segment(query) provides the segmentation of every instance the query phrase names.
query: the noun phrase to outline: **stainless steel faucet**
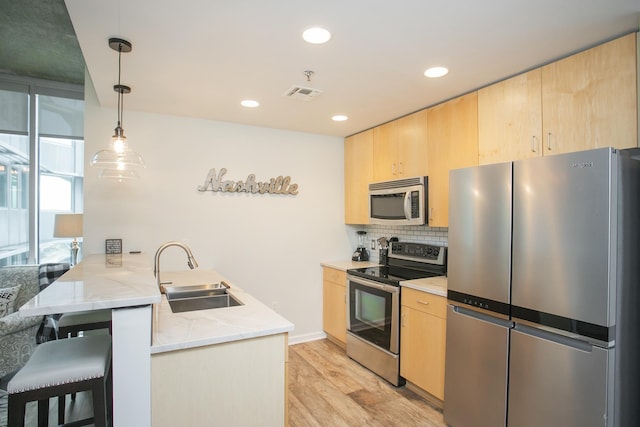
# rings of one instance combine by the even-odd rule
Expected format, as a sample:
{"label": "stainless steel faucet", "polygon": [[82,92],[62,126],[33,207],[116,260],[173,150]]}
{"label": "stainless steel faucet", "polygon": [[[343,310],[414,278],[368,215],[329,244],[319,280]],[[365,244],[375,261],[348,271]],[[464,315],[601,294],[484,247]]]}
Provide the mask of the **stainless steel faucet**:
{"label": "stainless steel faucet", "polygon": [[172,246],[176,246],[183,249],[187,255],[187,264],[190,269],[194,269],[198,267],[198,264],[193,255],[189,247],[185,244],[180,242],[174,241],[170,241],[161,245],[156,252],[155,256],[154,267],[154,275],[156,278],[156,282],[159,289],[162,294],[163,290],[162,284],[160,277],[160,256],[165,249]]}

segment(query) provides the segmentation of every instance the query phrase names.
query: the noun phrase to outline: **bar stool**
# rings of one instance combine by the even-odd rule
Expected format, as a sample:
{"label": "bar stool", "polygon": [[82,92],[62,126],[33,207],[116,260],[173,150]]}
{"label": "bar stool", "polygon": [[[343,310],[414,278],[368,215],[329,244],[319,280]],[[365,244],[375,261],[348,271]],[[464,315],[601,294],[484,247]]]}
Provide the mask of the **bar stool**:
{"label": "bar stool", "polygon": [[7,390],[9,395],[8,406],[8,426],[24,427],[26,404],[32,401],[38,401],[38,426],[48,426],[49,398],[58,397],[59,404],[58,423],[64,425],[64,396],[68,394],[88,390],[92,391],[94,417],[71,423],[74,427],[94,423],[96,427],[107,427],[107,383],[111,360],[111,337],[107,335],[94,335],[46,342],[38,346],[27,363],[8,383]]}
{"label": "bar stool", "polygon": [[78,312],[64,313],[58,320],[58,339],[67,338],[67,336],[76,337],[80,331],[84,331],[100,329],[109,329],[109,334],[111,334],[111,309],[105,309],[103,310],[99,310]]}
{"label": "bar stool", "polygon": [[[57,321],[57,338],[62,339],[70,337],[77,337],[82,332],[96,330],[107,329],[110,336],[112,332],[111,309],[104,309],[98,310],[75,312],[65,313],[61,315]],[[71,393],[71,399],[75,401],[76,393]],[[65,400],[61,398],[58,400],[64,404]]]}

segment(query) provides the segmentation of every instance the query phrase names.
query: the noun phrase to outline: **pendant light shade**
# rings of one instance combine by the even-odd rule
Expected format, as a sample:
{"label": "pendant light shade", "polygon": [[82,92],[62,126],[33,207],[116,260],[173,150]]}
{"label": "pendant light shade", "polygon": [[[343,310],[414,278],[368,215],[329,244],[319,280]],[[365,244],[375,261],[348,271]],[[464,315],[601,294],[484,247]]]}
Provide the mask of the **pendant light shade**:
{"label": "pendant light shade", "polygon": [[137,171],[129,169],[129,170],[108,169],[104,169],[99,173],[99,178],[114,179],[119,181],[133,179],[138,179],[139,175]]}
{"label": "pendant light shade", "polygon": [[108,149],[98,151],[91,159],[90,165],[104,169],[99,176],[102,178],[129,179],[139,178],[139,174],[135,170],[146,167],[142,156],[129,148],[122,124],[123,120],[123,102],[124,94],[131,93],[131,88],[121,84],[120,80],[121,76],[121,54],[132,51],[132,47],[131,43],[125,40],[117,38],[109,38],[109,46],[118,52],[118,84],[113,87],[118,94],[118,104],[117,109],[118,113],[116,126]]}
{"label": "pendant light shade", "polygon": [[[107,169],[114,169],[123,170],[135,168],[144,168],[145,166],[144,161],[140,154],[130,149],[125,149],[119,152],[114,148],[108,148],[110,149],[101,150],[96,153],[91,160],[91,165]],[[115,147],[114,143],[111,147]]]}

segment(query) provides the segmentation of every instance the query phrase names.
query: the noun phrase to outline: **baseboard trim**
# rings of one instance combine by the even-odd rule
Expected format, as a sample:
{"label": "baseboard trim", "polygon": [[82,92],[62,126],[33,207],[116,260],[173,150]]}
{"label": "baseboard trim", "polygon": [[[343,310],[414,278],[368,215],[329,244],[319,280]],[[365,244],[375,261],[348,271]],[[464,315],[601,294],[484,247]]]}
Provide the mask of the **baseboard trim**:
{"label": "baseboard trim", "polygon": [[306,334],[298,335],[289,335],[289,345],[293,345],[303,343],[327,338],[327,335],[322,331],[318,331],[320,332],[315,332]]}
{"label": "baseboard trim", "polygon": [[342,348],[342,349],[346,351],[346,342],[340,340],[329,334],[326,334],[326,338],[331,342]]}
{"label": "baseboard trim", "polygon": [[406,388],[412,391],[428,401],[429,404],[442,413],[443,407],[443,401],[432,395],[418,386],[408,381],[406,383]]}

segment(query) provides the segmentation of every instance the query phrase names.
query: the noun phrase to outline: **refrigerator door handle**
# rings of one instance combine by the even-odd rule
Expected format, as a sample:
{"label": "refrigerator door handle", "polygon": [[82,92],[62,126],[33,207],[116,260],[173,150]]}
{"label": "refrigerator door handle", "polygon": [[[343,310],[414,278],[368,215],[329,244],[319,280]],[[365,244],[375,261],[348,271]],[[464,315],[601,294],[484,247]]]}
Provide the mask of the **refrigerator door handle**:
{"label": "refrigerator door handle", "polygon": [[465,316],[480,320],[508,328],[513,328],[513,321],[505,319],[501,319],[479,311],[467,309],[467,308],[455,305],[451,305],[451,309],[456,313]]}
{"label": "refrigerator door handle", "polygon": [[569,347],[586,352],[592,352],[594,346],[589,343],[579,339],[568,337],[538,328],[532,327],[518,323],[515,323],[514,330],[518,331],[522,333],[546,340],[568,347]]}

